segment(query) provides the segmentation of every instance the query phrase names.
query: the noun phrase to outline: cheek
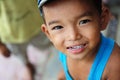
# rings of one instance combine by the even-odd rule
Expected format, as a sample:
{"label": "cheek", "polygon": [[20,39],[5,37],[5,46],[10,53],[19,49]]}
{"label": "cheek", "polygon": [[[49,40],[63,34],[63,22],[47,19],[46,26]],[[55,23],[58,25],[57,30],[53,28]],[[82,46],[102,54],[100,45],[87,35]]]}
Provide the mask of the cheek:
{"label": "cheek", "polygon": [[91,41],[95,41],[99,39],[100,35],[100,32],[98,31],[94,31],[90,33],[89,32],[88,36]]}
{"label": "cheek", "polygon": [[[98,29],[97,26],[88,28],[84,33],[84,34],[83,34],[87,39],[88,40],[91,46],[94,46],[97,45],[99,42],[100,41],[100,30]],[[96,27],[96,28],[95,28]]]}
{"label": "cheek", "polygon": [[63,47],[64,43],[64,37],[63,37],[60,35],[55,34],[57,35],[52,35],[51,38],[51,40],[54,45],[57,49],[61,49]]}
{"label": "cheek", "polygon": [[93,33],[93,34],[89,36],[89,41],[91,48],[94,48],[99,44],[100,40],[100,34],[96,33]]}

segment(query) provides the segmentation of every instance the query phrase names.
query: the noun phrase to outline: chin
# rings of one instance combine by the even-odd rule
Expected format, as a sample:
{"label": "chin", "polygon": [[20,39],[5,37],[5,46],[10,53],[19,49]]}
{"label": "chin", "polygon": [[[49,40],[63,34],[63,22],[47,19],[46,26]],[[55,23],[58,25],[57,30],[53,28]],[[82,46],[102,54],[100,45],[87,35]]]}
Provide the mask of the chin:
{"label": "chin", "polygon": [[81,60],[85,59],[85,56],[87,55],[70,55],[68,56],[74,60]]}

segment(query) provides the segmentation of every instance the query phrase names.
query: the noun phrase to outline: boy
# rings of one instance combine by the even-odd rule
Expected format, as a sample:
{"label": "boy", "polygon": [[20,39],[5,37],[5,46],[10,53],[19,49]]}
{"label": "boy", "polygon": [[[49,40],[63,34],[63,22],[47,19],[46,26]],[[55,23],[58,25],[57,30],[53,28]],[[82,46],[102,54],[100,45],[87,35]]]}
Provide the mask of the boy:
{"label": "boy", "polygon": [[114,40],[106,38],[101,34],[101,31],[105,29],[108,21],[107,20],[107,12],[102,10],[101,8],[102,2],[101,0],[39,0],[39,8],[45,22],[41,27],[42,30],[53,43],[56,48],[61,51],[60,54],[60,59],[63,65],[65,74],[67,80],[120,80],[120,48],[114,41]]}

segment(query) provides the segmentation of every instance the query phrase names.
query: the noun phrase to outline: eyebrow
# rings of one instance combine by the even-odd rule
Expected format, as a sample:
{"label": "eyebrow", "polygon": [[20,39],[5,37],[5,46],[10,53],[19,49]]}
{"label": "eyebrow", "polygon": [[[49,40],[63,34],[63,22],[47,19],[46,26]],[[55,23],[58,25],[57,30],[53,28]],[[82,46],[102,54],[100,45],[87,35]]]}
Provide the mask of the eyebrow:
{"label": "eyebrow", "polygon": [[93,16],[93,12],[89,11],[85,12],[74,18],[78,18],[78,19],[88,16]]}
{"label": "eyebrow", "polygon": [[48,25],[51,25],[55,23],[59,23],[59,21],[55,20],[50,22],[49,21]]}
{"label": "eyebrow", "polygon": [[[87,12],[86,12],[76,17],[74,17],[78,19],[86,16],[93,16],[93,12],[89,11]],[[59,23],[59,21],[55,20],[50,22],[49,21],[48,25],[51,25],[55,23]]]}

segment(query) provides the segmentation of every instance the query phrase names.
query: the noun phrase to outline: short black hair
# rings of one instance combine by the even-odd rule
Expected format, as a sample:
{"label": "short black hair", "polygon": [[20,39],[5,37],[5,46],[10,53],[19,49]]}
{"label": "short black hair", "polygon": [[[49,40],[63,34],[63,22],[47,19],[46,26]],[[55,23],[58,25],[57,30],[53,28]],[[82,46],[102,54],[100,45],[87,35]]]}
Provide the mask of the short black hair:
{"label": "short black hair", "polygon": [[94,4],[96,8],[101,15],[102,12],[102,0],[93,0]]}

